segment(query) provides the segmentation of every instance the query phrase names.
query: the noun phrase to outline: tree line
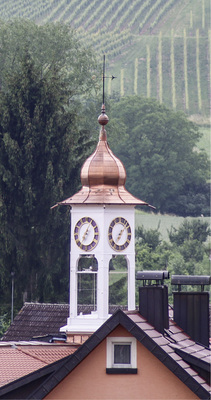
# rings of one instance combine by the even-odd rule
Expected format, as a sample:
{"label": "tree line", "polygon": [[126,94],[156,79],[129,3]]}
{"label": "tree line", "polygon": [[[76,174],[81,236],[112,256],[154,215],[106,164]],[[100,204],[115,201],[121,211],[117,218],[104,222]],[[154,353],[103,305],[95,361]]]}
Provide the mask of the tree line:
{"label": "tree line", "polygon": [[[11,273],[14,273],[15,285],[14,297],[16,310],[20,310],[23,300],[45,302],[67,302],[69,286],[69,211],[65,208],[50,209],[56,202],[74,194],[80,188],[80,169],[83,162],[94,149],[98,138],[97,116],[100,112],[101,92],[101,66],[91,48],[84,48],[68,25],[50,24],[39,26],[32,22],[23,20],[3,23],[0,27],[0,316],[10,308],[11,290]],[[108,99],[108,110],[110,121],[108,128],[109,142],[113,151],[123,162],[128,173],[127,188],[135,195],[151,203],[161,212],[173,212],[180,215],[208,214],[208,190],[207,186],[208,160],[204,152],[195,150],[200,134],[197,128],[181,113],[176,113],[155,101],[137,97]]]}

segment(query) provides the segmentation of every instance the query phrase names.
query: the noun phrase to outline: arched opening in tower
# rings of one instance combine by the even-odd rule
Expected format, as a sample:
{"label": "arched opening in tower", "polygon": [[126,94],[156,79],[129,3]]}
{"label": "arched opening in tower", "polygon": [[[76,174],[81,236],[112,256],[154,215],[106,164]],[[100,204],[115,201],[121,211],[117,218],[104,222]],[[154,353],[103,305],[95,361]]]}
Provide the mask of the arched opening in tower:
{"label": "arched opening in tower", "polygon": [[96,311],[97,307],[97,281],[98,261],[94,256],[90,255],[83,255],[78,259],[77,276],[77,295],[78,303],[77,301],[78,307],[77,314],[83,313],[84,314],[89,314],[93,311]]}
{"label": "arched opening in tower", "polygon": [[109,266],[109,306],[118,305],[120,305],[127,306],[128,300],[128,265],[126,256],[120,255],[115,255],[110,259]]}

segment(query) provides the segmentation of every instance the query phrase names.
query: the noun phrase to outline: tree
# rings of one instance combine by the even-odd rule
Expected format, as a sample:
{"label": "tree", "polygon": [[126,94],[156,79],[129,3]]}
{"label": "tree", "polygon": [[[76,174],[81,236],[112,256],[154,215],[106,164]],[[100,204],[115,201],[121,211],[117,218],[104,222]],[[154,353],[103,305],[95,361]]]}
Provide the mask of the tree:
{"label": "tree", "polygon": [[166,242],[161,240],[161,235],[158,229],[145,229],[144,226],[140,226],[136,231],[136,268],[139,270],[163,270],[167,269],[168,263],[169,258],[171,253],[171,246]]}
{"label": "tree", "polygon": [[124,164],[127,172],[127,179],[126,186],[133,194],[155,206],[158,211],[174,213],[180,215],[197,215],[209,213],[209,190],[206,182],[209,172],[208,158],[204,151],[195,151],[200,135],[197,127],[181,112],[176,112],[154,100],[132,96],[113,101],[109,116],[111,121],[107,128],[110,146],[114,152]]}
{"label": "tree", "polygon": [[15,302],[18,309],[21,305],[24,292],[26,300],[49,301],[63,301],[68,299],[68,261],[69,225],[68,210],[64,208],[53,210],[49,209],[59,200],[63,200],[78,190],[80,167],[90,150],[91,142],[91,132],[86,127],[86,120],[79,94],[85,94],[93,89],[92,73],[96,66],[91,50],[82,48],[69,27],[60,25],[38,26],[28,21],[8,22],[1,24],[0,32],[0,177],[0,301],[6,303],[9,299],[11,272],[15,272]]}
{"label": "tree", "polygon": [[185,265],[185,270],[183,274],[197,275],[198,274],[209,274],[209,249],[206,244],[207,240],[211,233],[209,225],[207,221],[203,221],[203,217],[199,220],[185,220],[178,229],[172,227],[169,233],[169,238],[172,244],[174,249],[177,249],[183,259],[183,265]]}
{"label": "tree", "polygon": [[178,229],[172,227],[169,233],[169,243],[160,239],[160,234],[158,230],[151,229],[147,230],[141,225],[136,232],[136,268],[139,270],[163,270],[167,269],[171,274],[182,275],[209,275],[209,254],[210,250],[208,240],[211,233],[209,228],[209,224],[205,221],[192,219],[194,220],[186,220],[180,225]]}
{"label": "tree", "polygon": [[198,242],[202,244],[207,241],[208,237],[211,233],[210,227],[208,222],[203,220],[203,218],[199,218],[201,219],[192,219],[194,220],[185,219],[183,223],[180,225],[178,229],[173,227],[171,227],[171,229],[169,233],[169,237],[171,242],[178,246],[182,245],[185,241],[197,240]]}

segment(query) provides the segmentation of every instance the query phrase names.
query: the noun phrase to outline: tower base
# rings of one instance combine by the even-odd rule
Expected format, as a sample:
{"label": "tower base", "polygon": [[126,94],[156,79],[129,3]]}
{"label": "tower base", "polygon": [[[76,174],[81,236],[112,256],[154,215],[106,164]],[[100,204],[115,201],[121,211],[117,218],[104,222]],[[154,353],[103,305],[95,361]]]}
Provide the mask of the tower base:
{"label": "tower base", "polygon": [[76,317],[72,318],[69,317],[67,320],[67,325],[64,326],[60,328],[60,332],[72,333],[76,334],[78,333],[89,334],[95,332],[111,315],[108,314],[107,317],[101,318],[98,315],[96,311],[94,311],[90,314],[81,314]]}

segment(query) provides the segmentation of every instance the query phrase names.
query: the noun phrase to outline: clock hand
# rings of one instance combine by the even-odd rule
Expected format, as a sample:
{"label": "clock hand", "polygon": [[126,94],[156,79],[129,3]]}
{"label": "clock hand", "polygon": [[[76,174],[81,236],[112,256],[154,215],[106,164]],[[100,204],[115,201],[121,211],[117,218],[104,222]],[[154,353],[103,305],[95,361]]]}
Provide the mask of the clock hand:
{"label": "clock hand", "polygon": [[86,230],[83,235],[82,240],[82,244],[88,232],[89,228],[91,224],[91,222],[90,222],[87,228],[86,229]]}
{"label": "clock hand", "polygon": [[116,241],[117,243],[119,241],[123,233],[126,228],[126,224],[125,223],[119,234]]}

